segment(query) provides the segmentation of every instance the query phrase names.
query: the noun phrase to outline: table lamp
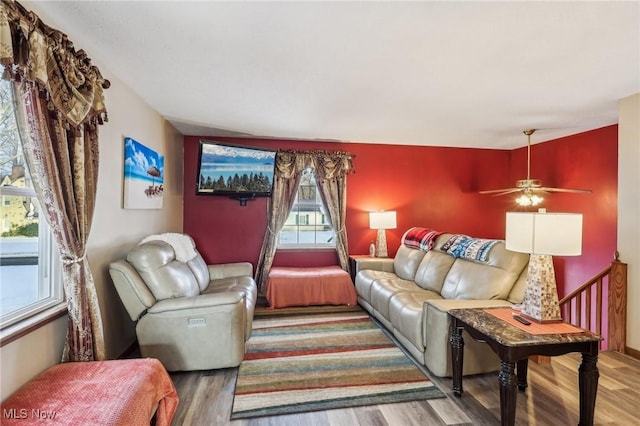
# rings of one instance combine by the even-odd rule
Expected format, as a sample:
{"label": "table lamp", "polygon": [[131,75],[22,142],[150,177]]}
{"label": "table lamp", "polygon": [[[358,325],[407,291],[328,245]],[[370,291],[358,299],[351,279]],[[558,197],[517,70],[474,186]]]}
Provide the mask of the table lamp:
{"label": "table lamp", "polygon": [[370,229],[377,229],[377,235],[375,249],[375,253],[376,257],[388,257],[385,229],[394,229],[397,227],[396,216],[396,211],[378,211],[378,212],[369,212],[369,219]]}
{"label": "table lamp", "polygon": [[525,291],[522,306],[521,314],[539,323],[562,321],[560,310],[553,264],[551,255],[576,256],[581,254],[582,242],[582,214],[566,213],[548,213],[542,208],[538,213],[526,212],[506,212],[506,233],[505,237],[506,249],[530,254]]}

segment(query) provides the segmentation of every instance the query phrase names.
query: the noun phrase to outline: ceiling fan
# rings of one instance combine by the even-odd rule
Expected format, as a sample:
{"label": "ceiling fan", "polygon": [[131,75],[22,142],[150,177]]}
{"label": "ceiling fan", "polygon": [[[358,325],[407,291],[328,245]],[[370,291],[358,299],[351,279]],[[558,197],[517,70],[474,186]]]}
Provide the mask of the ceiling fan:
{"label": "ceiling fan", "polygon": [[502,189],[479,191],[480,194],[492,194],[496,196],[508,195],[513,193],[522,192],[522,195],[515,200],[520,206],[535,206],[539,204],[543,201],[543,197],[537,194],[542,193],[560,192],[565,193],[591,193],[591,190],[543,187],[541,181],[536,179],[531,179],[530,174],[531,140],[531,136],[537,129],[527,129],[522,132],[528,137],[527,154],[527,178],[516,181],[515,187]]}

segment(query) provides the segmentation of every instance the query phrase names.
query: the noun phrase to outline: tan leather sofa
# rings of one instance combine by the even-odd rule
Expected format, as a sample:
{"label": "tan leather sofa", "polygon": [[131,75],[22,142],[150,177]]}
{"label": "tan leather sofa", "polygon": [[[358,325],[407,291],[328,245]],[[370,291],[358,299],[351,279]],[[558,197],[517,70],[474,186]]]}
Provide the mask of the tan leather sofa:
{"label": "tan leather sofa", "polygon": [[129,252],[126,259],[110,263],[110,274],[119,295],[131,319],[137,321],[136,332],[142,357],[158,358],[168,371],[205,370],[238,366],[244,357],[246,340],[250,337],[254,310],[257,299],[257,288],[252,276],[253,269],[251,263],[233,263],[207,266],[195,247],[191,238],[187,237],[193,246],[194,258],[187,260],[178,260],[173,246],[166,241],[154,240],[142,243]]}
{"label": "tan leather sofa", "polygon": [[[394,259],[370,259],[359,261],[355,283],[359,304],[383,324],[415,359],[426,366],[435,376],[444,377],[452,375],[449,338],[450,319],[447,313],[449,309],[509,306],[522,301],[526,279],[526,268],[530,257],[526,254],[512,252],[505,249],[504,242],[500,241],[489,250],[485,262],[455,256],[442,249],[443,245],[454,235],[442,234],[435,239],[434,247],[427,251],[401,245]],[[464,376],[499,370],[499,359],[486,344],[474,341],[465,331],[464,370]]]}

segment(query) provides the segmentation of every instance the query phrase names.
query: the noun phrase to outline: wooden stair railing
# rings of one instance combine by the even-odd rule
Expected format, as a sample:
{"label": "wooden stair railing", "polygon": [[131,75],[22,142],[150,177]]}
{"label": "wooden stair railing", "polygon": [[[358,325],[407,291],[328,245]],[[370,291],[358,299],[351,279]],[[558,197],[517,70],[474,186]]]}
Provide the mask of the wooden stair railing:
{"label": "wooden stair railing", "polygon": [[[582,328],[587,329],[602,336],[603,288],[603,284],[607,282],[608,294],[607,308],[608,318],[607,349],[624,353],[626,345],[627,265],[619,261],[619,253],[616,251],[614,260],[611,265],[559,301],[562,315],[565,321]],[[592,315],[595,310],[595,322]],[[595,294],[595,305],[593,302],[594,292]]]}

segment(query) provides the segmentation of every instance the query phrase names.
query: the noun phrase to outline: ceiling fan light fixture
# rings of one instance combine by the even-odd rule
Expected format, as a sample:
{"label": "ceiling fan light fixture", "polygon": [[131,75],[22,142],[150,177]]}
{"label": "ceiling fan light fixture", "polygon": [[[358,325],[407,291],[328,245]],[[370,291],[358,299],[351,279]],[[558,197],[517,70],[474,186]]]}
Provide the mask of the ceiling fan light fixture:
{"label": "ceiling fan light fixture", "polygon": [[525,207],[532,206],[536,206],[540,204],[544,199],[544,198],[539,196],[535,194],[526,194],[526,193],[516,198],[516,203],[521,206]]}

